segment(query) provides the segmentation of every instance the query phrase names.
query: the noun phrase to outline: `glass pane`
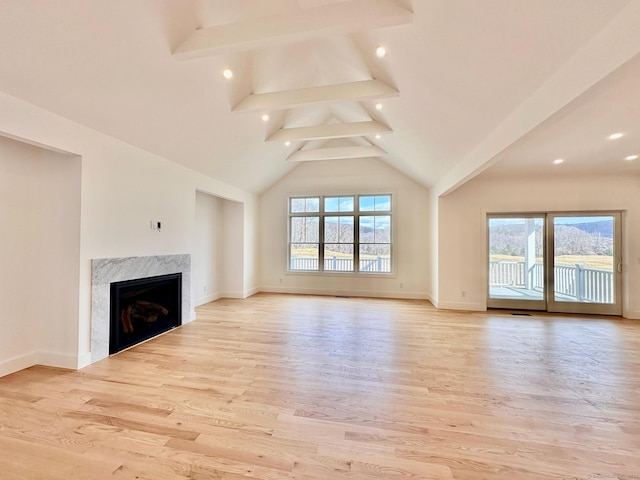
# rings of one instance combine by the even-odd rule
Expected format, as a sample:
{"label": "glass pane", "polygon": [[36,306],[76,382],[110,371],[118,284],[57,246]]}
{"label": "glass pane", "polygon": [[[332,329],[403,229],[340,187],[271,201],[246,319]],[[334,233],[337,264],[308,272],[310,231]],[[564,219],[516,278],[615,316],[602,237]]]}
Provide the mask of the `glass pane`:
{"label": "glass pane", "polygon": [[375,216],[361,216],[359,228],[360,240],[361,243],[390,243],[391,237],[391,217],[387,215],[377,215]]}
{"label": "glass pane", "polygon": [[290,200],[290,209],[291,213],[301,213],[305,212],[305,209],[306,199],[302,198],[293,198],[291,199]]}
{"label": "glass pane", "polygon": [[310,197],[312,198],[307,198],[305,204],[306,212],[319,212],[320,199],[317,197]]}
{"label": "glass pane", "polygon": [[347,217],[340,217],[339,222],[340,226],[339,235],[339,243],[354,243],[354,217],[349,216]]}
{"label": "glass pane", "polygon": [[311,270],[318,271],[319,248],[318,244],[302,243],[292,243],[291,245],[289,266],[290,270]]}
{"label": "glass pane", "polygon": [[354,239],[354,216],[333,216],[331,217],[325,217],[325,242],[330,243],[353,243]]}
{"label": "glass pane", "polygon": [[379,215],[374,218],[375,227],[374,232],[375,243],[390,243],[390,225],[391,217],[386,215]]}
{"label": "glass pane", "polygon": [[290,198],[290,209],[291,213],[319,212],[319,197],[309,197],[305,198]]}
{"label": "glass pane", "polygon": [[374,196],[359,196],[359,207],[360,211],[391,211],[391,195],[378,195]]}
{"label": "glass pane", "polygon": [[328,197],[330,198],[325,198],[324,203],[325,201],[325,212],[338,212],[339,210],[339,198],[337,197]]}
{"label": "glass pane", "polygon": [[353,250],[353,244],[325,244],[324,255],[324,271],[354,271]]}
{"label": "glass pane", "polygon": [[319,217],[292,217],[291,222],[290,241],[293,243],[310,242],[314,243],[319,242]]}
{"label": "glass pane", "polygon": [[360,243],[375,243],[375,216],[359,216],[359,227]]}
{"label": "glass pane", "polygon": [[559,216],[553,218],[554,238],[554,300],[558,302],[572,302],[613,304],[615,302],[614,285],[614,216]]}
{"label": "glass pane", "polygon": [[359,210],[362,211],[374,211],[375,209],[375,197],[373,196],[360,196],[359,199]]}
{"label": "glass pane", "polygon": [[390,211],[391,209],[391,197],[388,195],[381,195],[375,197],[375,210],[378,211]]}
{"label": "glass pane", "polygon": [[540,217],[532,218],[488,218],[489,240],[489,297],[495,299],[524,300],[544,300],[544,278],[543,249],[544,219]]}
{"label": "glass pane", "polygon": [[327,243],[331,243],[338,242],[339,236],[339,227],[340,229],[339,221],[339,217],[333,216],[329,217],[324,217],[324,241]]}
{"label": "glass pane", "polygon": [[378,244],[362,244],[361,242],[360,248],[359,270],[362,272],[382,272],[387,273],[391,272],[391,268],[390,245]]}
{"label": "glass pane", "polygon": [[354,196],[350,196],[346,197],[325,197],[325,212],[333,213],[334,212],[350,212],[354,211]]}

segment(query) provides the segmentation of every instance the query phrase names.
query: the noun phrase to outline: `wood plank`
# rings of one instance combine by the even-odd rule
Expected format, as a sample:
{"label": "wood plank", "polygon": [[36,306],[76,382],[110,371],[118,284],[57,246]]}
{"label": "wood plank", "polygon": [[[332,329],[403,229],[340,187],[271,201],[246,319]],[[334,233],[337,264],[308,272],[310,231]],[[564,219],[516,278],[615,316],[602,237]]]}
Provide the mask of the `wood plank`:
{"label": "wood plank", "polygon": [[223,299],[197,308],[197,320],[163,336],[76,372],[36,366],[0,379],[0,476],[9,480],[34,478],[49,480],[101,478],[155,480],[217,479],[326,480],[411,478],[453,480],[635,478],[640,474],[640,322],[612,318],[534,314],[530,317],[514,317],[502,312],[466,313],[436,310],[426,301],[259,294],[247,299]]}

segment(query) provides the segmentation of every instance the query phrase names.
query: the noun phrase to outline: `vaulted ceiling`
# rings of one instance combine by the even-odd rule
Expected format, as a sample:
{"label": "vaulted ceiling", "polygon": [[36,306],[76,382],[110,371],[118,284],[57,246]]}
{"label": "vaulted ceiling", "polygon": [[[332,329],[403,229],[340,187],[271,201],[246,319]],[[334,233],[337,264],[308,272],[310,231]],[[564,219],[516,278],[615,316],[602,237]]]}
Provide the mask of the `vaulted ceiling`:
{"label": "vaulted ceiling", "polygon": [[[481,0],[3,0],[0,4],[0,90],[143,149],[246,190],[259,194],[303,161],[378,157],[423,185],[443,195],[476,175],[595,174],[618,172],[640,175],[640,160],[623,160],[640,149],[640,0]],[[608,134],[620,131],[624,136],[615,142],[607,139]],[[377,56],[377,47],[384,47],[386,55]]]}

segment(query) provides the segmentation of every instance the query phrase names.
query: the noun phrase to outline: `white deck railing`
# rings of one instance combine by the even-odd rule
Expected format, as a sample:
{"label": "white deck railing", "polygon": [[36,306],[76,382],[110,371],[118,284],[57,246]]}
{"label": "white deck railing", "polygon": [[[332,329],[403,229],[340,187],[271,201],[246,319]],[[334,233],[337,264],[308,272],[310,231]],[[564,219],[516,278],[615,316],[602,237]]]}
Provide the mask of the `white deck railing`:
{"label": "white deck railing", "polygon": [[[389,273],[391,270],[391,261],[389,257],[379,256],[375,258],[359,259],[359,272],[370,272]],[[344,258],[332,256],[333,257],[325,257],[324,262],[324,271],[343,271],[345,272],[354,271],[354,262],[352,258]],[[306,257],[290,257],[290,270],[297,271],[318,271],[318,259]]]}
{"label": "white deck railing", "polygon": [[[581,264],[573,265],[554,265],[554,284],[556,293],[575,298],[578,302],[613,303],[614,289],[613,285],[614,279],[613,272],[609,270],[587,268]],[[535,263],[529,271],[525,272],[525,262],[503,261],[491,261],[489,271],[489,286],[498,286],[522,288],[527,288],[533,290],[543,290],[543,267],[541,263]],[[525,283],[525,274],[529,277]]]}

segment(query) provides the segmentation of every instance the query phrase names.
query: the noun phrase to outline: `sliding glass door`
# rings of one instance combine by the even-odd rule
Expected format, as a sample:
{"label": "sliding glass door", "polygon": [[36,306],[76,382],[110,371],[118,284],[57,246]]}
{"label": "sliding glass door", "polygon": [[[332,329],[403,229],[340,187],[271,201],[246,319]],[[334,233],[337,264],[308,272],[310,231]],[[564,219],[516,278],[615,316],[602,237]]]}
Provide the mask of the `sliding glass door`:
{"label": "sliding glass door", "polygon": [[488,308],[503,308],[541,310],[546,310],[546,293],[544,259],[545,215],[522,215],[518,216],[500,215],[488,216],[489,265]]}
{"label": "sliding glass door", "polygon": [[621,315],[621,295],[620,212],[611,213],[548,214],[547,219],[550,229],[549,245],[553,245],[552,257],[550,261],[548,276],[553,288],[548,299],[548,310],[555,312],[582,313],[593,313],[613,315]]}
{"label": "sliding glass door", "polygon": [[512,215],[489,215],[487,220],[488,234],[488,293],[487,306],[491,308],[502,308],[536,310],[555,312],[621,315],[621,250],[620,245],[621,217],[619,212],[588,212],[579,214],[567,213]]}

